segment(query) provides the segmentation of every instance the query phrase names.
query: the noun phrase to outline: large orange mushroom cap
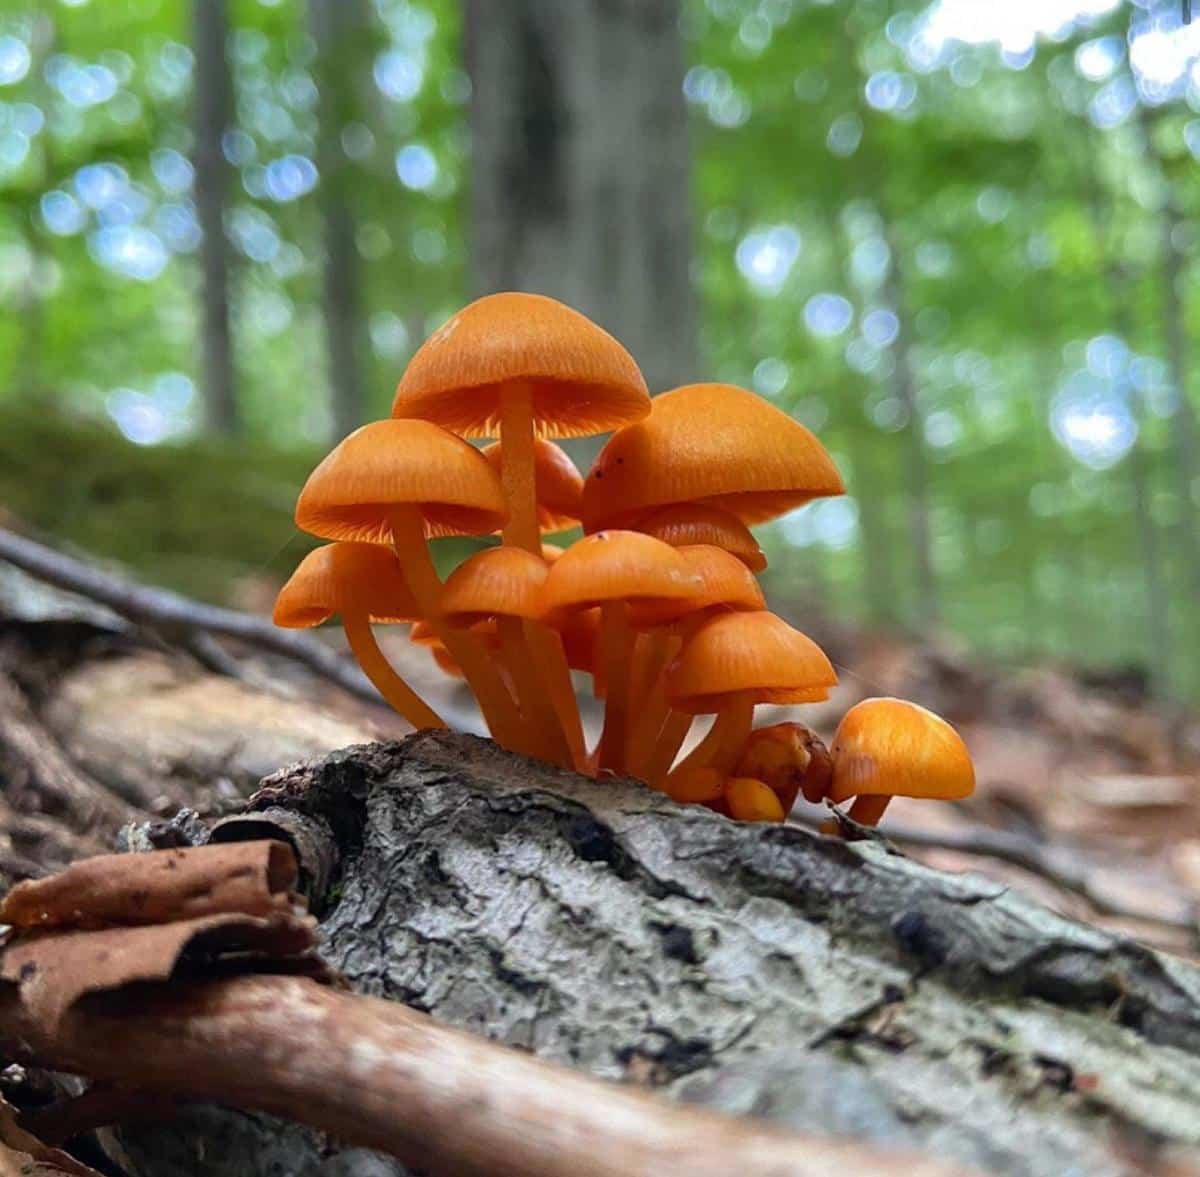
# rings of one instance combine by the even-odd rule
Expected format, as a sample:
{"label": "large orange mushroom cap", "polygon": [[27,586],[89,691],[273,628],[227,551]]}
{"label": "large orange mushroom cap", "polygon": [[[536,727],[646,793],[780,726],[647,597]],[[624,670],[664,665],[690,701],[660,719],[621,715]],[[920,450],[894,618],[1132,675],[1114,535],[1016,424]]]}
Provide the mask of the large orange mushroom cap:
{"label": "large orange mushroom cap", "polygon": [[295,521],[300,529],[327,539],[388,543],[392,537],[390,510],[400,504],[418,507],[428,536],[492,533],[502,525],[507,513],[499,479],[487,460],[473,447],[445,429],[425,421],[384,420],[368,424],[351,433],[328,454],[307,479],[296,504]]}
{"label": "large orange mushroom cap", "polygon": [[542,592],[548,573],[548,567],[540,557],[518,548],[503,546],[481,550],[462,563],[447,579],[441,598],[442,615],[449,624],[460,627],[471,625],[492,616],[514,617],[530,620],[539,619],[543,613]]}
{"label": "large orange mushroom cap", "polygon": [[418,349],[400,381],[392,409],[393,418],[425,418],[465,436],[498,435],[503,387],[518,381],[531,387],[534,431],[542,437],[588,436],[641,420],[651,409],[645,381],[632,357],[619,342],[586,317],[552,298],[508,291],[483,297],[458,312]]}
{"label": "large orange mushroom cap", "polygon": [[705,383],[684,386],[656,397],[648,419],[618,431],[606,444],[585,481],[582,510],[585,530],[633,526],[653,509],[679,503],[699,503],[726,511],[748,524],[768,520],[818,497],[843,494],[845,486],[829,454],[811,432],[763,399],[731,384]]}
{"label": "large orange mushroom cap", "polygon": [[319,547],[304,557],[278,595],[273,612],[273,623],[284,628],[307,628],[319,625],[331,617],[351,610],[366,614],[372,621],[385,622],[409,621],[421,615],[401,574],[399,563],[389,548],[364,543],[340,542]]}
{"label": "large orange mushroom cap", "polygon": [[635,529],[676,547],[706,545],[719,547],[737,558],[756,574],[767,567],[767,560],[757,541],[746,525],[734,515],[716,508],[694,503],[684,503],[663,508],[638,521]]}
{"label": "large orange mushroom cap", "polygon": [[[582,476],[567,453],[558,445],[537,437],[534,442],[534,470],[537,519],[539,530],[543,532],[562,531],[579,525],[583,484]],[[482,448],[481,452],[499,476],[502,470],[502,446],[499,441]]]}
{"label": "large orange mushroom cap", "polygon": [[830,749],[833,762],[833,780],[829,798],[838,804],[853,796],[877,795],[956,800],[969,796],[974,791],[975,777],[972,759],[960,735],[947,721],[917,704],[894,698],[885,697],[864,700],[847,711],[837,729]]}
{"label": "large orange mushroom cap", "polygon": [[723,613],[708,621],[692,636],[668,670],[668,696],[676,710],[700,714],[725,710],[734,699],[751,695],[755,702],[788,703],[813,702],[827,697],[828,689],[837,684],[837,676],[827,657],[811,639],[768,611]]}
{"label": "large orange mushroom cap", "polygon": [[672,601],[682,602],[700,593],[704,584],[676,549],[641,533],[622,531],[605,531],[584,538],[572,546],[549,568],[543,595],[546,611],[586,608],[608,602],[623,602],[634,607],[649,605],[668,607]]}

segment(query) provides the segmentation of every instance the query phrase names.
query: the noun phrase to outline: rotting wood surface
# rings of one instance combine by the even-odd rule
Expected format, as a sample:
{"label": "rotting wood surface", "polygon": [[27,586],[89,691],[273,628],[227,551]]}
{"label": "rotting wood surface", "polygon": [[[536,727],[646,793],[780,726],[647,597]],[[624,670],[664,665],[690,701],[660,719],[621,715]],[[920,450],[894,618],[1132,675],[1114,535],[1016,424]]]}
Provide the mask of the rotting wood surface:
{"label": "rotting wood surface", "polygon": [[[679,1099],[768,1118],[792,1127],[912,1148],[1005,1175],[1126,1174],[1193,1165],[1200,1150],[1200,970],[1132,942],[1060,917],[985,878],[932,871],[875,843],[850,845],[792,828],[732,823],[695,807],[681,807],[633,782],[592,782],[505,754],[474,737],[428,734],[403,743],[357,747],[271,777],[253,807],[302,813],[332,831],[339,855],[323,924],[323,953],[361,991],[406,1003],[438,1019],[602,1077],[651,1085]],[[337,1156],[327,1143],[256,1117],[205,1109],[186,1113],[170,1127],[125,1132],[123,1141],[148,1174],[267,1174],[274,1162],[294,1174],[378,1174],[404,1171],[367,1154]],[[198,1139],[207,1159],[196,1168]]]}

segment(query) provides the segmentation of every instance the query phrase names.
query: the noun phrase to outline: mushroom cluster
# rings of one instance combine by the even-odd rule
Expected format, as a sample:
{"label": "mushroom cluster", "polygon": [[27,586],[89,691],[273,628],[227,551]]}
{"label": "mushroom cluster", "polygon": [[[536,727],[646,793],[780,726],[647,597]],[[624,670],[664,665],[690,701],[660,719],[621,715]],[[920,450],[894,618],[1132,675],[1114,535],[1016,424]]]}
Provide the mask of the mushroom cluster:
{"label": "mushroom cluster", "polygon": [[[829,750],[801,723],[752,730],[756,705],[809,703],[826,699],[837,673],[818,645],[768,610],[756,578],[767,562],[748,526],[844,491],[830,454],[806,428],[750,392],[724,383],[691,384],[651,398],[633,357],[589,319],[548,297],[504,292],[480,299],[458,313],[421,345],[399,382],[390,419],[367,424],[343,440],[312,472],[298,499],[295,516],[299,528],[331,542],[308,555],[279,594],[274,616],[279,626],[312,626],[339,615],[354,656],[385,699],[417,729],[446,725],[398,674],[375,642],[371,623],[412,622],[411,640],[428,648],[444,672],[466,679],[493,739],[510,750],[593,775],[630,774],[684,802],[701,803],[740,820],[782,820],[801,791],[809,801],[855,799],[850,817],[874,825],[892,795],[962,797],[974,787],[970,758],[952,727],[919,707],[896,700],[869,700],[848,712]],[[498,535],[502,541],[468,558],[442,582],[429,553],[431,538]],[[587,674],[604,706],[603,730],[594,749],[586,746],[571,671]],[[613,432],[585,479],[553,439]],[[581,524],[585,536],[565,550],[542,543],[542,536]],[[706,737],[679,759],[696,716],[714,717]],[[480,450],[466,439],[498,438]]]}

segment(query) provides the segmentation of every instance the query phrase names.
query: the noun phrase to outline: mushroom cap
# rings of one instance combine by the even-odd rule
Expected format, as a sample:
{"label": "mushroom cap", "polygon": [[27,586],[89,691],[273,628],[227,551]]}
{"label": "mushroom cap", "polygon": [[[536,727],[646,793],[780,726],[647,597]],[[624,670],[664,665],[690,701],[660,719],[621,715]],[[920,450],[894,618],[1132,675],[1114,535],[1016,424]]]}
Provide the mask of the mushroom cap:
{"label": "mushroom cap", "polygon": [[415,505],[422,511],[428,536],[487,534],[503,525],[507,513],[499,477],[478,451],[457,436],[429,422],[386,420],[364,425],[341,441],[310,474],[297,501],[294,520],[300,529],[325,538],[387,544],[391,539],[390,510],[399,505]]}
{"label": "mushroom cap", "polygon": [[[758,582],[746,566],[723,549],[709,545],[694,545],[676,549],[691,570],[699,576],[702,586],[698,594],[688,599],[685,606],[689,615],[707,610],[746,611],[760,611],[765,609],[765,600]],[[635,621],[638,626],[654,625],[657,617],[663,617],[664,623],[679,619],[680,607],[679,602],[669,602],[665,608],[648,604],[637,610]]]}
{"label": "mushroom cap", "polygon": [[612,601],[623,601],[635,607],[653,605],[658,609],[668,607],[671,602],[683,602],[701,592],[703,583],[677,550],[651,537],[629,531],[603,531],[584,538],[570,547],[549,569],[543,592],[545,611],[587,608]]}
{"label": "mushroom cap", "polygon": [[[534,438],[534,473],[537,522],[540,532],[562,531],[579,525],[583,479],[570,457],[562,448],[542,438]],[[494,442],[483,448],[482,452],[499,477],[502,467],[502,443]]]}
{"label": "mushroom cap", "polygon": [[531,386],[535,433],[545,437],[588,436],[638,421],[650,412],[650,399],[640,370],[624,346],[585,316],[550,297],[505,291],[470,303],[430,336],[414,355],[398,385],[391,416],[430,420],[465,436],[496,436],[499,432],[501,397],[505,386],[518,382]]}
{"label": "mushroom cap", "polygon": [[533,620],[543,615],[542,592],[548,573],[548,567],[540,557],[523,549],[507,546],[497,546],[478,552],[459,565],[446,581],[440,599],[442,615],[451,626],[466,627],[492,616],[516,617]]}
{"label": "mushroom cap", "polygon": [[817,803],[827,794],[832,775],[832,764],[829,752],[815,732],[798,722],[783,722],[754,730],[743,746],[734,767],[734,775],[762,780],[780,796],[785,809],[790,809],[801,790],[808,802]]}
{"label": "mushroom cap", "polygon": [[829,454],[809,430],[755,394],[729,384],[707,383],[684,386],[656,397],[648,419],[618,431],[602,449],[586,479],[582,506],[584,531],[631,526],[655,508],[680,503],[699,503],[729,512],[748,524],[771,519],[815,498],[844,493],[843,482]]}
{"label": "mushroom cap", "polygon": [[636,529],[676,547],[700,545],[710,545],[721,548],[740,560],[753,572],[758,573],[767,567],[767,559],[747,526],[736,516],[718,508],[696,503],[682,503],[659,509],[637,522]]}
{"label": "mushroom cap", "polygon": [[678,773],[668,776],[663,786],[668,795],[675,801],[683,803],[700,803],[717,801],[725,794],[726,776],[718,770],[709,766],[700,766],[682,770]]}
{"label": "mushroom cap", "polygon": [[839,803],[855,795],[882,795],[955,800],[971,795],[976,781],[971,757],[960,735],[947,721],[917,704],[896,698],[884,697],[864,700],[850,709],[842,718],[830,747],[834,775],[829,799]]}
{"label": "mushroom cap", "polygon": [[726,783],[724,795],[731,816],[736,820],[755,822],[781,822],[785,820],[786,814],[779,796],[762,780],[744,777],[733,777]]}
{"label": "mushroom cap", "polygon": [[691,636],[667,672],[668,697],[676,709],[697,714],[712,713],[723,709],[736,699],[750,696],[755,702],[787,703],[812,702],[827,697],[828,689],[837,683],[837,676],[827,657],[811,639],[768,611],[721,613],[704,624]]}
{"label": "mushroom cap", "polygon": [[306,628],[315,626],[350,609],[365,611],[371,620],[382,622],[408,621],[420,616],[420,611],[405,582],[397,559],[389,548],[367,543],[339,542],[319,547],[305,556],[278,594],[273,612],[273,624],[286,628]]}

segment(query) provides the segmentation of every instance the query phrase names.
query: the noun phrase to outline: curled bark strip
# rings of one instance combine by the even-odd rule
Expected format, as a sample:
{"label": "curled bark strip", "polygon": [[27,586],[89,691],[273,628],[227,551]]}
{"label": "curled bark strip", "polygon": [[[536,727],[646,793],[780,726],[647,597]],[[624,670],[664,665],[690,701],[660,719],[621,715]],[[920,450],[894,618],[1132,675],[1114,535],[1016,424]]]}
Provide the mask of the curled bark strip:
{"label": "curled bark strip", "polygon": [[212,844],[242,843],[248,840],[269,839],[286,842],[294,851],[299,867],[298,888],[314,910],[318,912],[339,862],[340,852],[330,824],[321,818],[278,807],[269,807],[252,814],[237,814],[222,819],[213,826],[209,839]]}
{"label": "curled bark strip", "polygon": [[398,1004],[342,994],[296,977],[243,977],[183,986],[148,986],[79,1003],[53,1031],[31,1016],[11,991],[0,988],[0,1046],[34,1057],[40,1064],[99,1078],[152,1086],[161,1094],[208,1100],[300,1120],[350,1143],[383,1150],[432,1174],[483,1177],[646,1177],[682,1171],[694,1177],[848,1177],[905,1173],[909,1177],[953,1177],[969,1171],[957,1165],[780,1131],[758,1123],[671,1105],[631,1089],[598,1082],[437,1024],[432,1019]]}
{"label": "curled bark strip", "polygon": [[113,928],[96,931],[59,931],[28,934],[4,949],[0,967],[0,979],[18,984],[22,1002],[32,1015],[48,1026],[56,1025],[63,1013],[85,994],[117,989],[135,982],[168,980],[185,955],[210,961],[233,953],[261,958],[301,957],[315,946],[315,919],[277,911],[264,919],[230,912],[158,925]]}
{"label": "curled bark strip", "polygon": [[93,928],[117,925],[145,925],[231,912],[262,916],[289,909],[293,903],[291,892],[297,880],[296,859],[290,848],[281,842],[264,840],[227,845],[167,850],[137,855],[104,855],[86,859],[53,876],[16,885],[0,904],[0,921],[21,929],[62,927]]}

